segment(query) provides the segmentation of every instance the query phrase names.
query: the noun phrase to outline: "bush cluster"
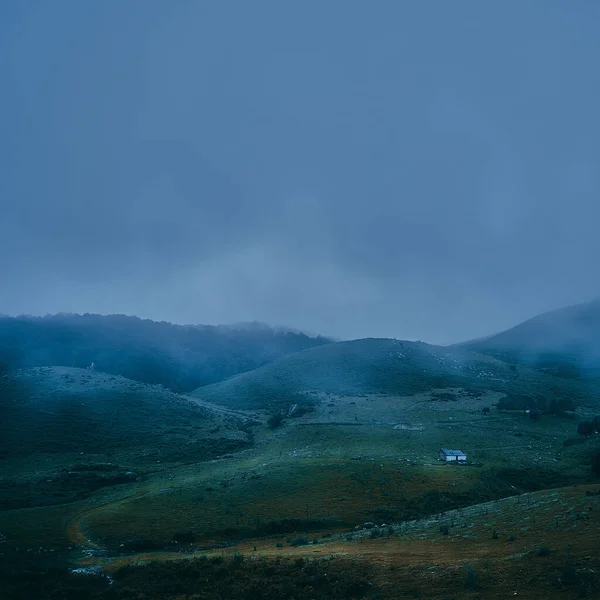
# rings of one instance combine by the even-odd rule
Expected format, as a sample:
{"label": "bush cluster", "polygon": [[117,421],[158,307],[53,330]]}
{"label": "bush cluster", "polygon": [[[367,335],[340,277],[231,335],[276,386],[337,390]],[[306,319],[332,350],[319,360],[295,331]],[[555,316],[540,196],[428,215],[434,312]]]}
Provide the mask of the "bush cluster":
{"label": "bush cluster", "polygon": [[325,562],[312,560],[245,560],[241,554],[227,559],[218,556],[210,559],[204,557],[187,561],[173,561],[157,562],[145,565],[123,567],[113,574],[113,583],[101,575],[74,574],[64,569],[36,569],[23,565],[13,570],[3,567],[0,571],[0,585],[3,600],[122,600],[136,598],[171,600],[190,598],[197,600],[236,600],[258,600],[324,598],[332,600],[346,600],[376,597],[377,589],[370,581],[370,569],[363,563],[338,559]]}

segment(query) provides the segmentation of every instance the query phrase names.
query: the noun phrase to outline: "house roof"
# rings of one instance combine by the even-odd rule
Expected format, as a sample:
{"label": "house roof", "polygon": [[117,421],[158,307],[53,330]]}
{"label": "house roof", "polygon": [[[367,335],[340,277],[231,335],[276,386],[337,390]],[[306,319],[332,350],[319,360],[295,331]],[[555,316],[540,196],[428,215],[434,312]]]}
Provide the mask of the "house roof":
{"label": "house roof", "polygon": [[447,449],[441,448],[441,452],[448,456],[452,456],[467,455],[461,450]]}

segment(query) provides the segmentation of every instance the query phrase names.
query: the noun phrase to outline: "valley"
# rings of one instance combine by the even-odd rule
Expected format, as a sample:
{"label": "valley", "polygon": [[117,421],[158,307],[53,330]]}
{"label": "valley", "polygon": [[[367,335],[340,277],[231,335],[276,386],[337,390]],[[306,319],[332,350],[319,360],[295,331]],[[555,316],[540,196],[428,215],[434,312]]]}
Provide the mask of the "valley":
{"label": "valley", "polygon": [[[184,557],[240,554],[257,557],[314,557],[323,554],[375,564],[378,569],[397,568],[396,579],[417,571],[429,560],[438,567],[436,578],[451,582],[467,560],[495,562],[491,572],[505,569],[501,561],[514,561],[523,543],[521,528],[499,514],[484,521],[481,511],[536,497],[544,489],[592,490],[586,456],[594,440],[566,447],[562,442],[573,437],[578,420],[591,415],[590,409],[579,408],[576,414],[532,420],[521,411],[500,411],[493,406],[501,394],[493,391],[474,396],[462,389],[452,388],[402,397],[376,394],[357,396],[324,395],[311,413],[285,420],[276,430],[265,425],[268,411],[256,412],[251,447],[199,462],[146,464],[135,481],[96,490],[80,501],[0,512],[0,531],[8,538],[2,553],[20,552],[34,544],[44,554],[63,554],[76,568],[110,570],[120,565]],[[443,464],[436,459],[439,447],[459,447],[469,454],[468,465]],[[470,537],[457,530],[449,538],[439,532],[439,521],[454,521],[467,518]],[[378,538],[349,533],[364,522],[388,523]],[[519,530],[519,542],[512,545],[487,541],[496,524],[506,538],[510,529]],[[571,533],[561,528],[560,535],[553,533],[552,548],[562,556],[567,550]],[[108,458],[100,453],[73,460],[84,465],[102,465]],[[289,545],[296,539],[318,540],[318,548]],[[546,518],[536,503],[532,518]],[[449,554],[437,546],[451,543],[455,549]],[[597,539],[596,528],[585,534]],[[438,528],[426,526],[433,518]],[[492,407],[489,414],[483,414],[483,407]]]}
{"label": "valley", "polygon": [[[463,349],[437,347],[421,343],[374,339],[323,344],[275,359],[268,364],[185,394],[96,370],[61,366],[24,368],[5,372],[0,379],[2,400],[0,496],[0,549],[6,573],[20,573],[30,565],[67,568],[74,585],[104,585],[102,574],[143,591],[146,572],[186,578],[198,570],[222,586],[221,598],[229,598],[240,577],[252,583],[275,568],[318,589],[325,567],[337,577],[325,596],[386,598],[503,598],[516,592],[524,597],[575,597],[576,589],[591,595],[598,589],[596,548],[600,539],[600,483],[592,469],[593,456],[600,450],[599,434],[578,435],[578,424],[592,421],[600,412],[599,390],[594,381],[565,378]],[[440,448],[458,448],[467,454],[466,464],[444,463],[437,458]],[[260,591],[250,598],[282,597],[275,577],[271,597]]]}

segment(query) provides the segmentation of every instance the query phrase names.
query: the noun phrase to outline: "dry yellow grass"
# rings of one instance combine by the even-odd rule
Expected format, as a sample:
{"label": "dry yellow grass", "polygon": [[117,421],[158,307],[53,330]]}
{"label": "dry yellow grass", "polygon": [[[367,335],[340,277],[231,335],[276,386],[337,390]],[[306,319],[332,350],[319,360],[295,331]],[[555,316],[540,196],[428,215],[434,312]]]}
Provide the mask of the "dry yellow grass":
{"label": "dry yellow grass", "polygon": [[[266,558],[345,559],[351,561],[366,561],[374,568],[375,582],[382,593],[382,598],[403,598],[419,591],[423,598],[469,598],[502,599],[513,597],[530,599],[543,598],[576,598],[585,583],[589,598],[600,598],[600,551],[600,495],[587,495],[586,492],[598,492],[600,486],[587,485],[533,493],[443,514],[439,518],[430,518],[404,524],[402,531],[387,538],[372,539],[368,536],[347,541],[342,533],[326,540],[321,537],[319,545],[275,548],[276,538],[263,538],[245,541],[232,548],[206,553],[224,555],[239,553],[254,559]],[[107,560],[103,567],[109,571],[127,564],[157,560],[181,559],[195,555],[161,552]],[[571,585],[561,584],[561,576],[570,558],[577,572],[578,583]],[[470,589],[466,578],[468,562],[476,576],[477,589]],[[439,523],[453,523],[449,535],[440,534]],[[538,555],[537,548],[549,549],[548,555]],[[500,534],[496,540],[491,534],[495,529]]]}

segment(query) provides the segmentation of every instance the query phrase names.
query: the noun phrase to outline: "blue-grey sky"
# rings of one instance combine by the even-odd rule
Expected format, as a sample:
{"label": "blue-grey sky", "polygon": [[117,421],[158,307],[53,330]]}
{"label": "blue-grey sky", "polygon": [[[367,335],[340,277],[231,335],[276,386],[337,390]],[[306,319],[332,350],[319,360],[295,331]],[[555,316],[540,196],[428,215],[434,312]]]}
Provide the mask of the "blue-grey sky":
{"label": "blue-grey sky", "polygon": [[492,333],[542,311],[600,296],[600,68],[600,3],[596,0],[426,1],[142,0],[4,0],[0,5],[0,310],[1,314],[68,312],[123,313],[182,323],[223,323],[256,320],[342,337],[387,336],[444,343]]}

